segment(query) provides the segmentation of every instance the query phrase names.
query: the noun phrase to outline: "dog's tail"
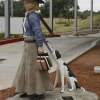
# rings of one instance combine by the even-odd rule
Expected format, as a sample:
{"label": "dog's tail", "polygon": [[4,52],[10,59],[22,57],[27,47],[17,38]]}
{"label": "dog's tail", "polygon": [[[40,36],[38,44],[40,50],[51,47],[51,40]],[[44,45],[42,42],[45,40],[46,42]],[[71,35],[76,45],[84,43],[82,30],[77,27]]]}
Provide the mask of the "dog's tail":
{"label": "dog's tail", "polygon": [[85,89],[81,86],[80,86],[78,82],[75,82],[76,88],[76,89],[80,89],[85,92]]}
{"label": "dog's tail", "polygon": [[75,83],[76,89],[80,89],[81,87],[78,82],[75,81]]}
{"label": "dog's tail", "polygon": [[68,68],[68,66],[65,62],[64,64],[68,69],[70,78],[71,77],[75,77],[76,79],[76,76],[73,72],[69,66]]}
{"label": "dog's tail", "polygon": [[[77,77],[76,76],[71,69],[65,62],[64,64],[68,69],[70,78],[71,77],[74,77],[77,81]],[[86,90],[76,81],[74,81],[75,83],[76,89],[80,89],[84,91]]]}

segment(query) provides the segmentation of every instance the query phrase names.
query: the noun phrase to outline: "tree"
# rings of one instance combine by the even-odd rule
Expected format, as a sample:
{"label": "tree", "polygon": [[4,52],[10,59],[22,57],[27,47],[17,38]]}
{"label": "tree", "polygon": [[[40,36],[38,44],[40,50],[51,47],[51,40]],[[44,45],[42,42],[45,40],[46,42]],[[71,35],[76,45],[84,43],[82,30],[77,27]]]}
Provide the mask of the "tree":
{"label": "tree", "polygon": [[[71,15],[69,14],[74,15],[70,13],[73,13],[71,12],[70,12],[70,8],[73,8],[74,6],[74,0],[53,0],[53,11],[54,17],[60,17],[58,16],[63,17],[68,17]],[[45,17],[49,17],[49,1],[47,1],[42,9],[42,12]]]}
{"label": "tree", "polygon": [[[20,17],[24,16],[25,10],[21,1],[15,1],[13,2],[14,6],[14,16],[16,16]],[[1,2],[0,3],[0,16],[4,16],[4,1],[3,1]]]}
{"label": "tree", "polygon": [[4,2],[2,2],[4,1],[0,2],[0,16],[4,16]]}
{"label": "tree", "polygon": [[14,16],[16,16],[21,17],[25,15],[25,10],[21,1],[14,1]]}
{"label": "tree", "polygon": [[[70,11],[70,9],[74,7],[74,0],[53,0],[53,13],[54,17],[63,17],[67,19],[72,18],[73,18],[73,11]],[[21,1],[14,1],[14,16],[20,16],[18,17],[23,16],[24,16],[25,10]],[[41,6],[42,15],[45,17],[49,17],[49,8],[50,10],[49,5],[49,0],[46,0],[46,2],[42,8]],[[4,15],[4,5],[2,1],[0,4],[3,6],[0,6],[0,15]]]}
{"label": "tree", "polygon": [[86,19],[89,15],[90,17],[90,11],[86,10],[82,12],[80,12],[78,13],[80,18],[82,19]]}
{"label": "tree", "polygon": [[41,14],[45,17],[49,17],[49,1],[48,1],[43,5],[45,6],[41,7]]}

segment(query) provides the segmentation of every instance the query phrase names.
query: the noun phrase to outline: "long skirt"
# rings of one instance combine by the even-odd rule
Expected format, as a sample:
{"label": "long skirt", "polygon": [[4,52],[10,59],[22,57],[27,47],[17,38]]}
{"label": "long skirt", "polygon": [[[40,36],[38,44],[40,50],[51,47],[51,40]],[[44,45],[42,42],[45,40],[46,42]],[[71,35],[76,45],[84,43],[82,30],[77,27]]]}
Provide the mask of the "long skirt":
{"label": "long skirt", "polygon": [[14,86],[16,87],[16,92],[19,93],[26,93],[30,95],[33,94],[43,94],[47,91],[52,90],[52,86],[53,87],[50,82],[48,72],[46,71],[42,71],[38,70],[40,69],[40,64],[39,64],[36,62],[37,58],[37,48],[36,43],[30,43],[24,42],[24,50],[22,58],[20,62],[20,63],[15,79],[13,85]]}

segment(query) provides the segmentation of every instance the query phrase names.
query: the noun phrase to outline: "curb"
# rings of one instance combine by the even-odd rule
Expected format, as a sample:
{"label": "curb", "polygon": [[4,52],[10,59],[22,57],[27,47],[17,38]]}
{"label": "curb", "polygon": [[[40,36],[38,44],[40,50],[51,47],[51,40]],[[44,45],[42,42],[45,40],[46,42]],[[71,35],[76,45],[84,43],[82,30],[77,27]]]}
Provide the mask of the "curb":
{"label": "curb", "polygon": [[25,39],[21,38],[14,38],[12,39],[8,39],[0,40],[0,45],[3,45],[16,42],[23,41]]}

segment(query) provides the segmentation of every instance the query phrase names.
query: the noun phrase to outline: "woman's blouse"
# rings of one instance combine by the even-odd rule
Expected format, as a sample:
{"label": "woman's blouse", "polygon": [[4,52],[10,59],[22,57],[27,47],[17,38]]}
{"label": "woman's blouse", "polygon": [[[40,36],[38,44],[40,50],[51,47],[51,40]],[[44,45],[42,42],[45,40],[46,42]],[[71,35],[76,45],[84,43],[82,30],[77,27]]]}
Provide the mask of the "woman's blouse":
{"label": "woman's blouse", "polygon": [[40,21],[40,18],[38,14],[39,13],[37,13],[33,11],[32,12],[26,13],[24,23],[24,35],[26,36],[30,36],[34,37],[34,38],[36,41],[38,47],[44,46],[43,45],[44,36],[41,29]]}

